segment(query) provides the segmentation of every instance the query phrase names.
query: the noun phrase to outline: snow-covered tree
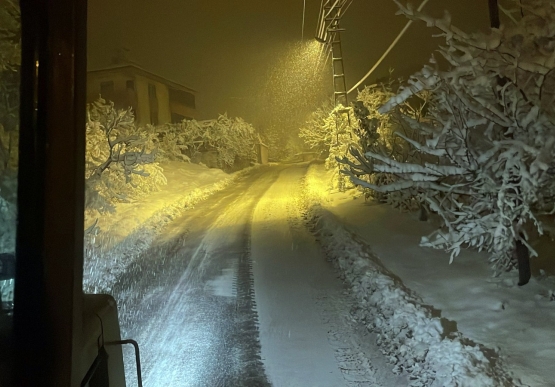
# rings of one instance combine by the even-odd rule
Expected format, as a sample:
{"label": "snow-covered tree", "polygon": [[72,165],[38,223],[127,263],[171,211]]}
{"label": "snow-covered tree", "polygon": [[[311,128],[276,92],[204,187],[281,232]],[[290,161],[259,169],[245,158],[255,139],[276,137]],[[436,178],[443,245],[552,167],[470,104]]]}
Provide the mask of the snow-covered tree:
{"label": "snow-covered tree", "polygon": [[164,125],[156,128],[157,136],[155,141],[158,143],[158,159],[162,161],[179,161],[190,162],[190,158],[187,154],[191,144],[187,144],[188,137],[178,125]]}
{"label": "snow-covered tree", "polygon": [[338,158],[342,158],[348,155],[348,150],[350,145],[358,140],[358,123],[352,107],[346,107],[340,104],[334,107],[332,103],[330,102],[324,104],[310,115],[304,126],[300,130],[299,136],[310,149],[317,151],[322,155],[327,155],[325,162],[326,170],[334,170],[333,188],[343,190],[353,186],[345,176],[340,173]]}
{"label": "snow-covered tree", "polygon": [[[380,192],[392,192],[409,189],[417,190],[418,194],[443,221],[442,227],[422,241],[422,245],[445,249],[451,253],[451,261],[463,246],[470,246],[490,252],[494,268],[505,269],[513,266],[513,254],[522,257],[524,251],[536,254],[528,241],[529,230],[534,229],[541,234],[544,228],[537,215],[554,210],[555,183],[555,123],[554,119],[555,75],[555,12],[553,3],[546,0],[530,0],[522,4],[524,17],[512,14],[512,23],[486,33],[466,33],[452,25],[449,13],[437,19],[398,3],[401,12],[410,18],[423,21],[441,31],[446,43],[438,52],[450,63],[448,70],[443,70],[433,61],[409,79],[408,85],[379,109],[380,113],[398,111],[407,99],[423,91],[430,92],[426,119],[418,120],[406,114],[399,114],[406,124],[421,135],[421,139],[414,140],[399,132],[395,133],[421,155],[421,163],[399,161],[376,152],[353,153],[357,161],[348,171],[356,183]],[[395,175],[398,180],[380,187],[358,178],[360,172],[380,171]],[[529,273],[521,273],[520,284],[528,282]]]}
{"label": "snow-covered tree", "polygon": [[352,184],[346,176],[340,172],[341,166],[339,160],[345,157],[349,157],[349,148],[360,139],[357,135],[359,128],[357,119],[354,113],[353,107],[346,107],[339,103],[324,120],[324,130],[329,131],[331,134],[328,157],[325,162],[326,169],[334,171],[333,188],[343,190],[353,188]]}
{"label": "snow-covered tree", "polygon": [[86,132],[86,149],[85,168],[87,189],[86,202],[87,207],[101,211],[110,210],[116,201],[126,201],[157,190],[162,185],[167,183],[160,166],[155,162],[156,154],[156,145],[153,140],[156,134],[152,127],[142,128],[136,128],[134,124],[134,117],[131,110],[115,110],[113,103],[100,99],[88,105]]}
{"label": "snow-covered tree", "polygon": [[278,124],[271,124],[263,130],[262,137],[269,148],[269,158],[272,160],[285,160],[291,157],[292,155],[288,153],[287,146],[288,139],[290,135],[289,131],[282,127]]}
{"label": "snow-covered tree", "polygon": [[[330,100],[325,103],[311,114],[300,130],[299,136],[303,139],[307,147],[327,156],[326,161],[326,169],[335,169],[338,173],[334,182],[334,188],[348,188],[351,184],[345,177],[339,174],[341,163],[348,163],[356,160],[349,154],[355,150],[359,153],[363,153],[370,149],[375,149],[391,157],[406,160],[408,148],[404,142],[393,135],[394,129],[398,127],[398,123],[390,113],[382,114],[376,111],[394,94],[392,90],[393,81],[386,84],[368,86],[358,92],[357,101],[347,108],[340,105],[335,108]],[[377,199],[389,202],[397,207],[412,206],[410,196],[403,197],[396,193],[391,194],[380,194],[374,195]],[[378,184],[391,181],[395,176],[386,173],[362,171],[359,177],[373,183]],[[416,111],[406,102],[404,109],[414,115]],[[408,128],[403,129],[408,132]]]}
{"label": "snow-covered tree", "polygon": [[[400,131],[406,136],[414,140],[418,138],[419,134],[407,125],[395,114],[391,112],[381,113],[377,110],[394,95],[393,89],[395,81],[391,80],[386,84],[379,84],[366,87],[358,93],[355,111],[359,120],[360,131],[359,135],[360,141],[356,144],[351,146],[350,153],[356,159],[360,159],[360,155],[370,151],[377,153],[400,162],[421,162],[419,155],[411,150],[406,141],[394,134]],[[399,209],[409,211],[418,208],[420,204],[415,191],[410,189],[384,193],[368,189],[366,195],[380,201],[385,202]],[[396,181],[397,177],[393,174],[373,169],[370,164],[368,169],[359,171],[358,178],[378,186],[390,184]],[[414,101],[406,101],[399,107],[399,111],[417,120],[421,120],[422,110],[426,103],[426,94],[418,94]],[[349,158],[344,158],[343,162],[349,165]]]}
{"label": "snow-covered tree", "polygon": [[322,104],[322,105],[310,114],[304,124],[300,127],[299,136],[304,142],[307,148],[312,151],[317,152],[322,156],[327,156],[329,152],[329,148],[332,143],[333,132],[330,128],[326,126],[326,120],[333,109],[333,101],[330,99]]}
{"label": "snow-covered tree", "polygon": [[225,114],[215,119],[202,121],[186,120],[176,124],[167,124],[156,129],[158,133],[160,151],[165,158],[172,159],[193,159],[197,153],[208,151],[216,151],[220,168],[231,168],[238,159],[256,161],[256,145],[259,141],[257,132],[253,126],[240,118],[230,118]]}
{"label": "snow-covered tree", "polygon": [[[354,167],[348,173],[366,182],[378,186],[390,184],[396,181],[397,177],[393,174],[374,169],[371,163],[366,163],[365,168],[357,168],[357,160],[366,160],[360,156],[371,151],[396,160],[402,162],[409,160],[419,163],[419,156],[413,152],[404,140],[398,137],[393,133],[400,131],[409,137],[414,139],[418,137],[418,133],[408,126],[394,114],[390,112],[381,113],[377,110],[394,95],[393,88],[396,81],[392,80],[385,84],[377,84],[366,87],[358,93],[356,102],[352,104],[356,123],[352,128],[356,141],[352,141],[348,145],[350,154],[339,156],[338,162]],[[393,192],[380,192],[357,185],[365,191],[365,197],[387,203],[402,210],[416,210],[420,205],[416,193],[412,188]],[[400,109],[406,114],[417,119],[421,119],[423,107],[425,106],[426,95],[422,94],[415,98],[416,101],[405,101]]]}

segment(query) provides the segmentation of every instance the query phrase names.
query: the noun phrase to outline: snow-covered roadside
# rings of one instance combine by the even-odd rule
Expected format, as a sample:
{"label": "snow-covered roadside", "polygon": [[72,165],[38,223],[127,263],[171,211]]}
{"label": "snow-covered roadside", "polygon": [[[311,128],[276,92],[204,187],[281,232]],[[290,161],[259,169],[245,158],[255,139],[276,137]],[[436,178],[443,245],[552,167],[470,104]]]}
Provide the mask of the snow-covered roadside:
{"label": "snow-covered roadside", "polygon": [[[168,184],[160,191],[132,203],[117,204],[115,213],[100,217],[97,221],[97,232],[85,237],[85,253],[83,287],[84,291],[90,293],[109,292],[113,283],[138,256],[148,248],[168,223],[213,194],[222,190],[258,166],[247,168],[229,175],[218,169],[210,169],[201,165],[178,162],[172,162],[162,165]],[[97,220],[88,220],[91,224]],[[85,228],[91,226],[86,224]]]}
{"label": "snow-covered roadside", "polygon": [[358,300],[357,318],[378,335],[378,343],[383,353],[390,361],[395,370],[409,372],[412,378],[411,386],[433,387],[462,386],[502,386],[523,385],[518,381],[512,380],[504,362],[496,349],[477,344],[454,329],[448,329],[453,323],[437,315],[438,311],[427,305],[394,274],[387,269],[376,255],[355,235],[346,229],[336,217],[320,204],[326,201],[328,183],[327,176],[321,165],[311,165],[305,179],[303,206],[306,211],[307,221],[319,238],[321,244],[350,287],[354,297]]}

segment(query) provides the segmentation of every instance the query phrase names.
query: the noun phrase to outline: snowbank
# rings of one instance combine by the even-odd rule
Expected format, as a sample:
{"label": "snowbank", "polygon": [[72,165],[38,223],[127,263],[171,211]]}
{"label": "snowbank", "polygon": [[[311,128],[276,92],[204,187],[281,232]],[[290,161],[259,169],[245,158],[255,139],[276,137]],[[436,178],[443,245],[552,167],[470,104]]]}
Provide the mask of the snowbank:
{"label": "snowbank", "polygon": [[304,204],[307,220],[329,257],[338,269],[358,301],[358,307],[354,315],[378,336],[378,343],[383,353],[390,361],[395,371],[409,373],[412,379],[411,386],[433,387],[462,386],[503,386],[522,385],[512,379],[497,351],[478,344],[466,338],[459,331],[448,329],[450,322],[444,318],[438,317],[434,308],[424,304],[420,297],[405,286],[398,277],[386,269],[380,261],[358,237],[347,230],[335,216],[321,205],[327,200],[328,177],[321,166],[312,165],[305,178]]}
{"label": "snowbank", "polygon": [[95,219],[91,218],[86,220],[85,230],[95,224],[93,231],[85,237],[85,254],[83,287],[85,292],[92,293],[109,292],[112,285],[131,263],[150,246],[166,225],[211,195],[223,189],[256,167],[251,167],[230,175],[218,169],[210,169],[201,165],[178,162],[170,162],[162,165],[168,184],[160,191],[133,203],[121,203],[116,206],[116,212]]}

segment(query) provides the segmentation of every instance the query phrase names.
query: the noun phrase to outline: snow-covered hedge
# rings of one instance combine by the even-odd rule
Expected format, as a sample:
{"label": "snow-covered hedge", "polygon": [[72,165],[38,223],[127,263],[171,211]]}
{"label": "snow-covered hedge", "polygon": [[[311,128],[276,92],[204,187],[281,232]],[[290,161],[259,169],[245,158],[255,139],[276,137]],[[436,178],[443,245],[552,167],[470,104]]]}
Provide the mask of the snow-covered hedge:
{"label": "snow-covered hedge", "polygon": [[[442,70],[433,62],[412,76],[406,86],[379,109],[380,114],[395,111],[409,98],[424,91],[430,92],[426,120],[418,120],[400,111],[404,123],[421,135],[415,140],[399,132],[395,134],[407,142],[415,153],[422,155],[422,163],[401,161],[375,151],[352,152],[357,160],[348,171],[356,183],[380,192],[392,192],[413,189],[443,221],[442,227],[429,237],[422,240],[423,245],[448,250],[452,260],[465,245],[490,252],[494,267],[500,269],[510,267],[515,246],[522,245],[535,254],[528,242],[527,231],[533,228],[541,234],[544,230],[538,214],[555,210],[555,123],[554,119],[555,79],[555,10],[552,2],[545,0],[532,0],[522,4],[524,15],[512,13],[512,23],[486,33],[468,34],[453,26],[449,14],[438,20],[397,2],[401,12],[410,18],[423,21],[441,31],[446,43],[438,51],[450,64],[449,70]],[[369,183],[357,176],[376,170],[397,176],[394,182],[381,186]]]}
{"label": "snow-covered hedge", "polygon": [[158,190],[167,183],[163,170],[159,165],[158,161],[178,160],[187,162],[204,152],[216,151],[218,167],[228,170],[241,160],[249,163],[256,161],[256,145],[259,141],[258,134],[252,125],[239,118],[229,118],[225,115],[220,115],[217,119],[201,121],[191,120],[184,120],[180,123],[141,127],[136,127],[131,109],[117,111],[111,103],[100,99],[89,105],[86,132],[87,145],[86,154],[87,208],[102,211],[113,210],[113,204],[118,201],[127,201]]}

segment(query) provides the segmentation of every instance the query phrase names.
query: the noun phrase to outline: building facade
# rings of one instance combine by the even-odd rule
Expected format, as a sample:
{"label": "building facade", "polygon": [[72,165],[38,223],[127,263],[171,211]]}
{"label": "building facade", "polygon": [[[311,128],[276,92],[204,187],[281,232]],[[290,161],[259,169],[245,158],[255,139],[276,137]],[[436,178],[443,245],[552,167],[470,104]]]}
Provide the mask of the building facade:
{"label": "building facade", "polygon": [[89,71],[87,75],[87,101],[91,102],[101,97],[106,100],[113,101],[116,108],[121,109],[132,108],[136,118],[136,122],[139,126],[149,124],[155,125],[180,122],[184,119],[197,119],[196,97],[198,92],[186,86],[174,82],[149,72],[133,64],[126,64],[98,70]]}

